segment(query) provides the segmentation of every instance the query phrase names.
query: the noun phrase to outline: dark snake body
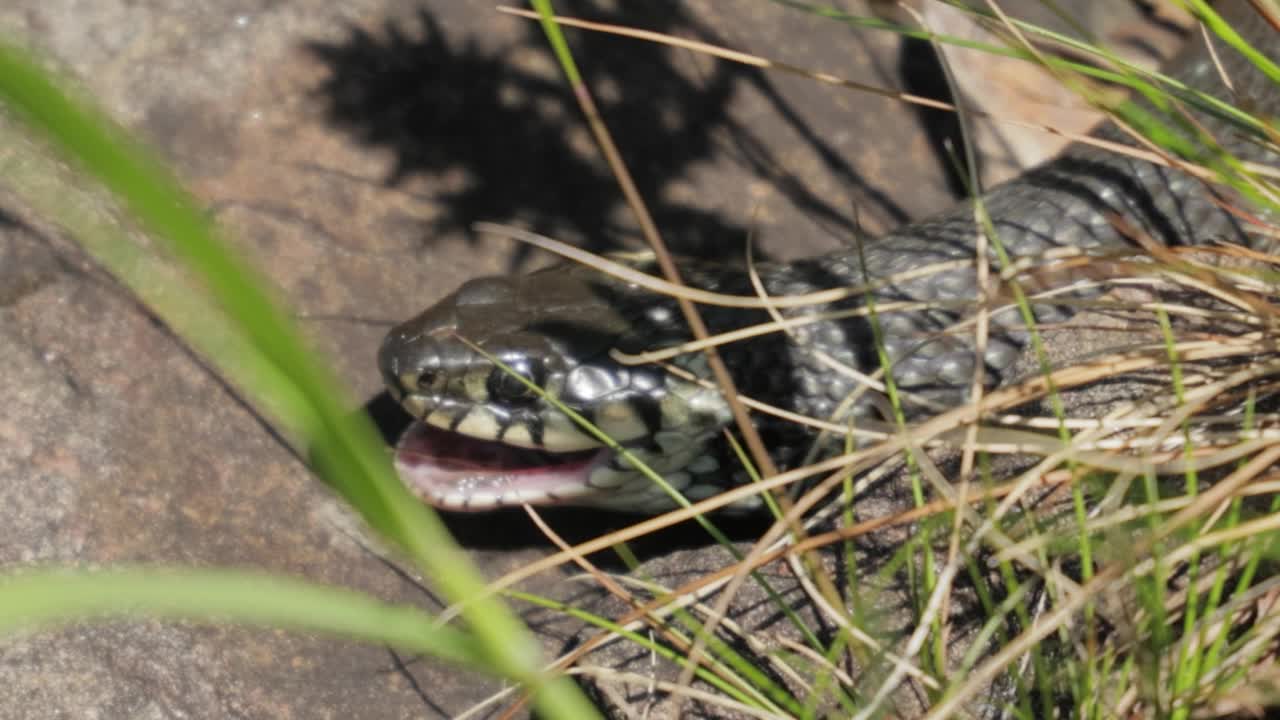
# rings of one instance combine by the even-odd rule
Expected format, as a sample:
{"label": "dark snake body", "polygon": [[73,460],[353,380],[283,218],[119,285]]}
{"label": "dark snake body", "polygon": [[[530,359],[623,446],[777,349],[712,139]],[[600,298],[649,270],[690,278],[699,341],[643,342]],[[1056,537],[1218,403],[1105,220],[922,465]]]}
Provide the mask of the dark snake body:
{"label": "dark snake body", "polygon": [[[672,300],[580,266],[565,265],[528,275],[471,281],[433,308],[391,331],[380,352],[380,365],[391,392],[414,414],[441,429],[525,448],[502,460],[506,465],[560,461],[542,452],[589,453],[601,445],[565,415],[491,363],[494,356],[606,431],[694,499],[715,493],[735,479],[734,462],[720,436],[730,417],[719,394],[653,366],[623,366],[609,356],[611,350],[633,353],[674,345],[690,338]],[[758,267],[766,291],[774,297],[859,285],[941,263],[957,266],[895,281],[871,291],[883,350],[909,415],[960,404],[972,383],[977,356],[971,331],[943,332],[974,314],[979,295],[974,254],[979,232],[970,202],[933,218],[906,226],[857,248],[787,264]],[[982,201],[1009,258],[1036,258],[1056,248],[1100,250],[1133,246],[1125,233],[1173,246],[1217,239],[1251,245],[1246,221],[1222,208],[1232,201],[1186,173],[1092,146],[1076,143],[1055,159],[985,193]],[[868,318],[857,316],[816,322],[730,344],[721,349],[742,393],[774,406],[841,424],[877,417],[876,392],[866,392],[864,377],[882,366]],[[623,458],[606,452],[589,471],[586,490],[506,491],[511,474],[457,476],[447,487],[405,476],[430,502],[457,509],[480,509],[517,502],[565,502],[651,512],[673,504]],[[1235,94],[1227,93],[1203,47],[1184,53],[1170,74],[1193,89],[1223,98],[1270,122],[1280,107],[1278,87],[1235,51],[1214,41]],[[1016,308],[991,314],[991,334],[983,357],[988,385],[1001,383],[1021,353],[1029,332]],[[1196,112],[1196,120],[1231,155],[1275,167],[1279,157],[1251,132],[1214,114]],[[812,443],[813,431],[756,413],[757,423],[781,466],[797,464]],[[727,294],[756,295],[743,267],[694,263],[682,267],[688,285]],[[1227,18],[1249,43],[1273,60],[1280,56],[1274,31],[1242,1],[1219,4]],[[764,310],[702,306],[711,332],[724,332],[770,321]],[[866,294],[826,305],[785,311],[786,316],[864,307]],[[1071,309],[1035,300],[1039,322],[1063,320]],[[677,357],[675,364],[705,379],[705,359],[694,353]],[[1108,126],[1094,134],[1110,140],[1128,142],[1118,129]],[[436,453],[441,440],[422,441],[420,455]],[[893,310],[901,302],[927,303],[929,307]],[[993,273],[1001,267],[993,250],[989,253]]]}

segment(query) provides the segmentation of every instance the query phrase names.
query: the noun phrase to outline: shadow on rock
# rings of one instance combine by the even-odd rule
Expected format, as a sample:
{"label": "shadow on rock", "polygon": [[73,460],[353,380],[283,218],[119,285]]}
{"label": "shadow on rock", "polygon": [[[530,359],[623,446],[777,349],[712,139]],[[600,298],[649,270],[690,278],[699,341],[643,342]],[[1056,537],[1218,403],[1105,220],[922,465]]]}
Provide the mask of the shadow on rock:
{"label": "shadow on rock", "polygon": [[[445,233],[466,233],[477,220],[514,223],[600,251],[619,249],[623,237],[634,233],[617,184],[593,148],[569,138],[584,129],[571,92],[558,69],[531,70],[528,56],[549,57],[544,36],[536,22],[505,46],[489,51],[474,37],[448,37],[435,17],[423,10],[416,28],[387,23],[379,32],[353,27],[345,41],[335,44],[313,43],[308,50],[330,68],[330,76],[316,90],[327,105],[328,120],[366,145],[393,152],[395,167],[386,182],[397,186],[412,176],[428,176],[437,186],[433,200],[442,213],[423,233],[429,238]],[[695,166],[727,154],[752,175],[767,181],[805,213],[846,236],[856,230],[849,209],[831,207],[796,178],[785,173],[765,142],[729,115],[744,88],[753,87],[776,113],[814,149],[824,166],[852,188],[869,186],[784,100],[765,76],[753,69],[721,61],[694,68],[686,51],[597,33],[572,31],[570,39],[585,79],[666,239],[678,253],[693,256],[723,253],[724,241],[741,242],[749,230],[720,213],[672,199],[671,183],[687,177]],[[676,2],[628,5],[625,14],[595,0],[563,3],[562,13],[718,43],[717,35]],[[905,217],[889,199],[869,191],[889,217]],[[521,248],[510,261],[513,270],[521,264],[529,250]]]}

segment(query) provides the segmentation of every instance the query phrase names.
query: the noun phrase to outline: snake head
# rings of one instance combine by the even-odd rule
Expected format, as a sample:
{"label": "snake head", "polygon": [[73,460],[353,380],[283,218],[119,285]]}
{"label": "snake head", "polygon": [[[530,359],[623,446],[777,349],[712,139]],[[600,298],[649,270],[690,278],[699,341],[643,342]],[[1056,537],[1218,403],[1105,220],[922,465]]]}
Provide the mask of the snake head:
{"label": "snake head", "polygon": [[[392,329],[379,349],[379,365],[390,394],[417,420],[397,443],[396,466],[402,478],[420,497],[444,509],[473,511],[518,504],[563,504],[650,512],[676,506],[633,462],[643,462],[693,499],[716,493],[719,487],[698,480],[717,471],[720,463],[709,455],[711,442],[732,416],[716,389],[653,366],[626,366],[612,358],[611,350],[634,351],[685,340],[673,302],[582,267],[560,266],[530,275],[474,279],[422,314]],[[610,438],[607,442],[559,407],[571,410]],[[694,374],[705,373],[697,355],[689,364]],[[542,389],[535,392],[513,372]]]}

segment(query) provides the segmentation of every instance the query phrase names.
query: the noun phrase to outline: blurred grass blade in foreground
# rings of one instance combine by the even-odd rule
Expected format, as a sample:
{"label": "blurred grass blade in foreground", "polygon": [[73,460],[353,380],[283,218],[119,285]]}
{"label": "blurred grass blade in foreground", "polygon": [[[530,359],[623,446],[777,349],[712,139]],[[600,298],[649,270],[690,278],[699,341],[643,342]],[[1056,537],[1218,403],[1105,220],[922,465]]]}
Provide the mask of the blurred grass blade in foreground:
{"label": "blurred grass blade in foreground", "polygon": [[[0,41],[0,102],[69,162],[108,189],[140,227],[156,238],[203,284],[212,300],[194,294],[180,272],[135,246],[122,231],[92,238],[76,232],[81,245],[137,293],[144,302],[247,394],[247,399],[279,422],[285,435],[303,447],[318,475],[353,505],[373,528],[406,551],[452,601],[463,603],[465,618],[480,645],[489,670],[537,688],[539,708],[555,717],[591,717],[595,712],[565,679],[547,683],[540,673],[541,651],[522,625],[495,599],[484,596],[481,576],[472,568],[433,512],[416,500],[396,479],[375,432],[363,416],[355,414],[335,375],[316,359],[253,269],[227,250],[195,200],[182,190],[173,175],[98,110],[63,91],[24,53]],[[45,194],[52,192],[38,172],[5,177],[31,206],[55,210],[55,220],[64,220],[57,207],[73,208],[74,204]],[[73,231],[103,226],[79,214],[66,223]],[[191,616],[202,616],[208,608],[191,604]],[[145,268],[162,271],[155,276],[144,273]],[[6,161],[19,167],[23,163],[11,157]],[[11,132],[0,123],[0,135]]]}

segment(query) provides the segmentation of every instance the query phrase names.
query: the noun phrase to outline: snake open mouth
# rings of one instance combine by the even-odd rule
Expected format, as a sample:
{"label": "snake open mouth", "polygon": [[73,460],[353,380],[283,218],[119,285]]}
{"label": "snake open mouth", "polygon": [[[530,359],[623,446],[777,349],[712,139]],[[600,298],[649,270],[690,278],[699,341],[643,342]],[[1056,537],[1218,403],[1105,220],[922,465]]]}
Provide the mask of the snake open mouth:
{"label": "snake open mouth", "polygon": [[497,441],[481,439],[437,428],[416,420],[403,434],[396,446],[395,466],[402,479],[418,495],[437,507],[454,511],[481,511],[512,504],[541,504],[562,503],[567,499],[594,492],[588,481],[591,470],[606,459],[610,453],[604,448],[559,453],[513,446]]}

